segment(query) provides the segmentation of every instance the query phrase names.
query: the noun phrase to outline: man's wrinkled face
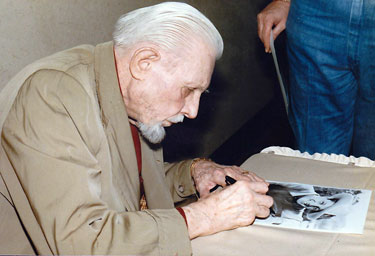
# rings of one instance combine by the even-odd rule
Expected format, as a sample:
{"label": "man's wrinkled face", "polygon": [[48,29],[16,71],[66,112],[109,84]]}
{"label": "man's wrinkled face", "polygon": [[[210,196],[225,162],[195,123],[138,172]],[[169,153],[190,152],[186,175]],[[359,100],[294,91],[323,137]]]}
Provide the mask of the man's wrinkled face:
{"label": "man's wrinkled face", "polygon": [[143,89],[139,95],[142,99],[142,104],[140,113],[137,119],[139,128],[144,137],[153,143],[159,143],[165,137],[165,128],[175,123],[182,122],[184,117],[193,119],[197,116],[201,94],[208,88],[213,70],[215,61],[212,51],[204,44],[200,43],[189,49],[178,53],[173,53],[161,52],[160,61],[154,65],[143,82]]}

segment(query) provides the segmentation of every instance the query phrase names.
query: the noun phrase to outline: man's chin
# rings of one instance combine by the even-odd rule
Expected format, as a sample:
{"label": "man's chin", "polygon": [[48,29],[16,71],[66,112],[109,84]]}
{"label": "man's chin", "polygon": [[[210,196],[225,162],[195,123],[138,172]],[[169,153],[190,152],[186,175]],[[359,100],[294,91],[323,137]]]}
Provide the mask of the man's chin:
{"label": "man's chin", "polygon": [[151,143],[154,144],[158,144],[162,142],[162,141],[165,137],[166,133],[164,128],[162,124],[160,123],[153,125],[149,125],[139,122],[138,123],[138,127],[143,137]]}

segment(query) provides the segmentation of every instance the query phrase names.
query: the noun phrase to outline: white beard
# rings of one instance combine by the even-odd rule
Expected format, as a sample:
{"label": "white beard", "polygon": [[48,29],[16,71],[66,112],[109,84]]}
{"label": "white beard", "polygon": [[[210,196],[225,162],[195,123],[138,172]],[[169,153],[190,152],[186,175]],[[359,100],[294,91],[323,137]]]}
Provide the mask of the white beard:
{"label": "white beard", "polygon": [[[166,133],[165,129],[162,125],[162,123],[158,123],[153,125],[148,125],[141,122],[138,122],[138,127],[143,137],[147,139],[150,143],[156,144],[160,143],[165,137]],[[180,114],[172,117],[168,119],[167,120],[173,123],[183,122],[184,117],[185,116]]]}
{"label": "white beard", "polygon": [[147,139],[150,142],[154,144],[160,143],[164,138],[166,134],[164,127],[160,123],[152,125],[148,125],[140,122],[138,122],[138,127],[143,137]]}

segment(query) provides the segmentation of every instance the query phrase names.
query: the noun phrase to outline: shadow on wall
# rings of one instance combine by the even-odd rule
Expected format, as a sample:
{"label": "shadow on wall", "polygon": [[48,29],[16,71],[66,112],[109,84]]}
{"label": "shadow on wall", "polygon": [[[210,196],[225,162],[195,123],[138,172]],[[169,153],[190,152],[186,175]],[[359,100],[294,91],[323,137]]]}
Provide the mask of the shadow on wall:
{"label": "shadow on wall", "polygon": [[[167,137],[163,143],[165,160],[171,161],[195,157],[212,157],[215,161],[225,164],[239,164],[253,154],[268,146],[275,145],[293,147],[293,136],[288,123],[271,54],[264,53],[264,48],[257,34],[257,28],[256,15],[269,3],[264,1],[193,1],[200,10],[210,18],[223,36],[225,47],[223,57],[217,62],[210,86],[210,93],[202,96],[201,103],[197,119],[193,120],[187,120],[182,124],[173,126],[167,129]],[[283,33],[275,43],[278,51],[279,64],[286,80],[287,78],[287,66],[285,46],[285,36]]]}
{"label": "shadow on wall", "polygon": [[[276,71],[272,63],[272,67],[268,66],[264,67],[267,73],[274,78],[275,94],[271,101],[251,119],[250,119],[235,133],[224,143],[210,155],[210,158],[216,162],[227,165],[241,165],[247,159],[254,154],[258,153],[263,149],[270,146],[281,146],[295,148],[295,138],[289,123],[282,95],[278,81],[276,77]],[[277,52],[280,68],[285,86],[289,85],[288,66],[286,48],[286,33],[280,35],[278,39],[275,43],[275,47]],[[271,55],[267,53],[267,58],[264,58],[259,65],[269,65]],[[261,52],[259,55],[265,54]]]}

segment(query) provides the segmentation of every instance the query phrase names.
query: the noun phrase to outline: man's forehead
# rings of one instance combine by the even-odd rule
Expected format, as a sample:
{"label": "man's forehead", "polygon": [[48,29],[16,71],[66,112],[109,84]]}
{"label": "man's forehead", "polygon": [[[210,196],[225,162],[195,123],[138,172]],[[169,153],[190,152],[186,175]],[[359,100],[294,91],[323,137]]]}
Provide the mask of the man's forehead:
{"label": "man's forehead", "polygon": [[200,89],[205,90],[207,89],[210,83],[213,71],[214,65],[214,63],[209,62],[211,61],[207,61],[205,62],[199,63],[195,63],[196,65],[191,66],[186,70],[185,71],[186,73],[183,78],[184,79],[184,83],[195,87]]}

